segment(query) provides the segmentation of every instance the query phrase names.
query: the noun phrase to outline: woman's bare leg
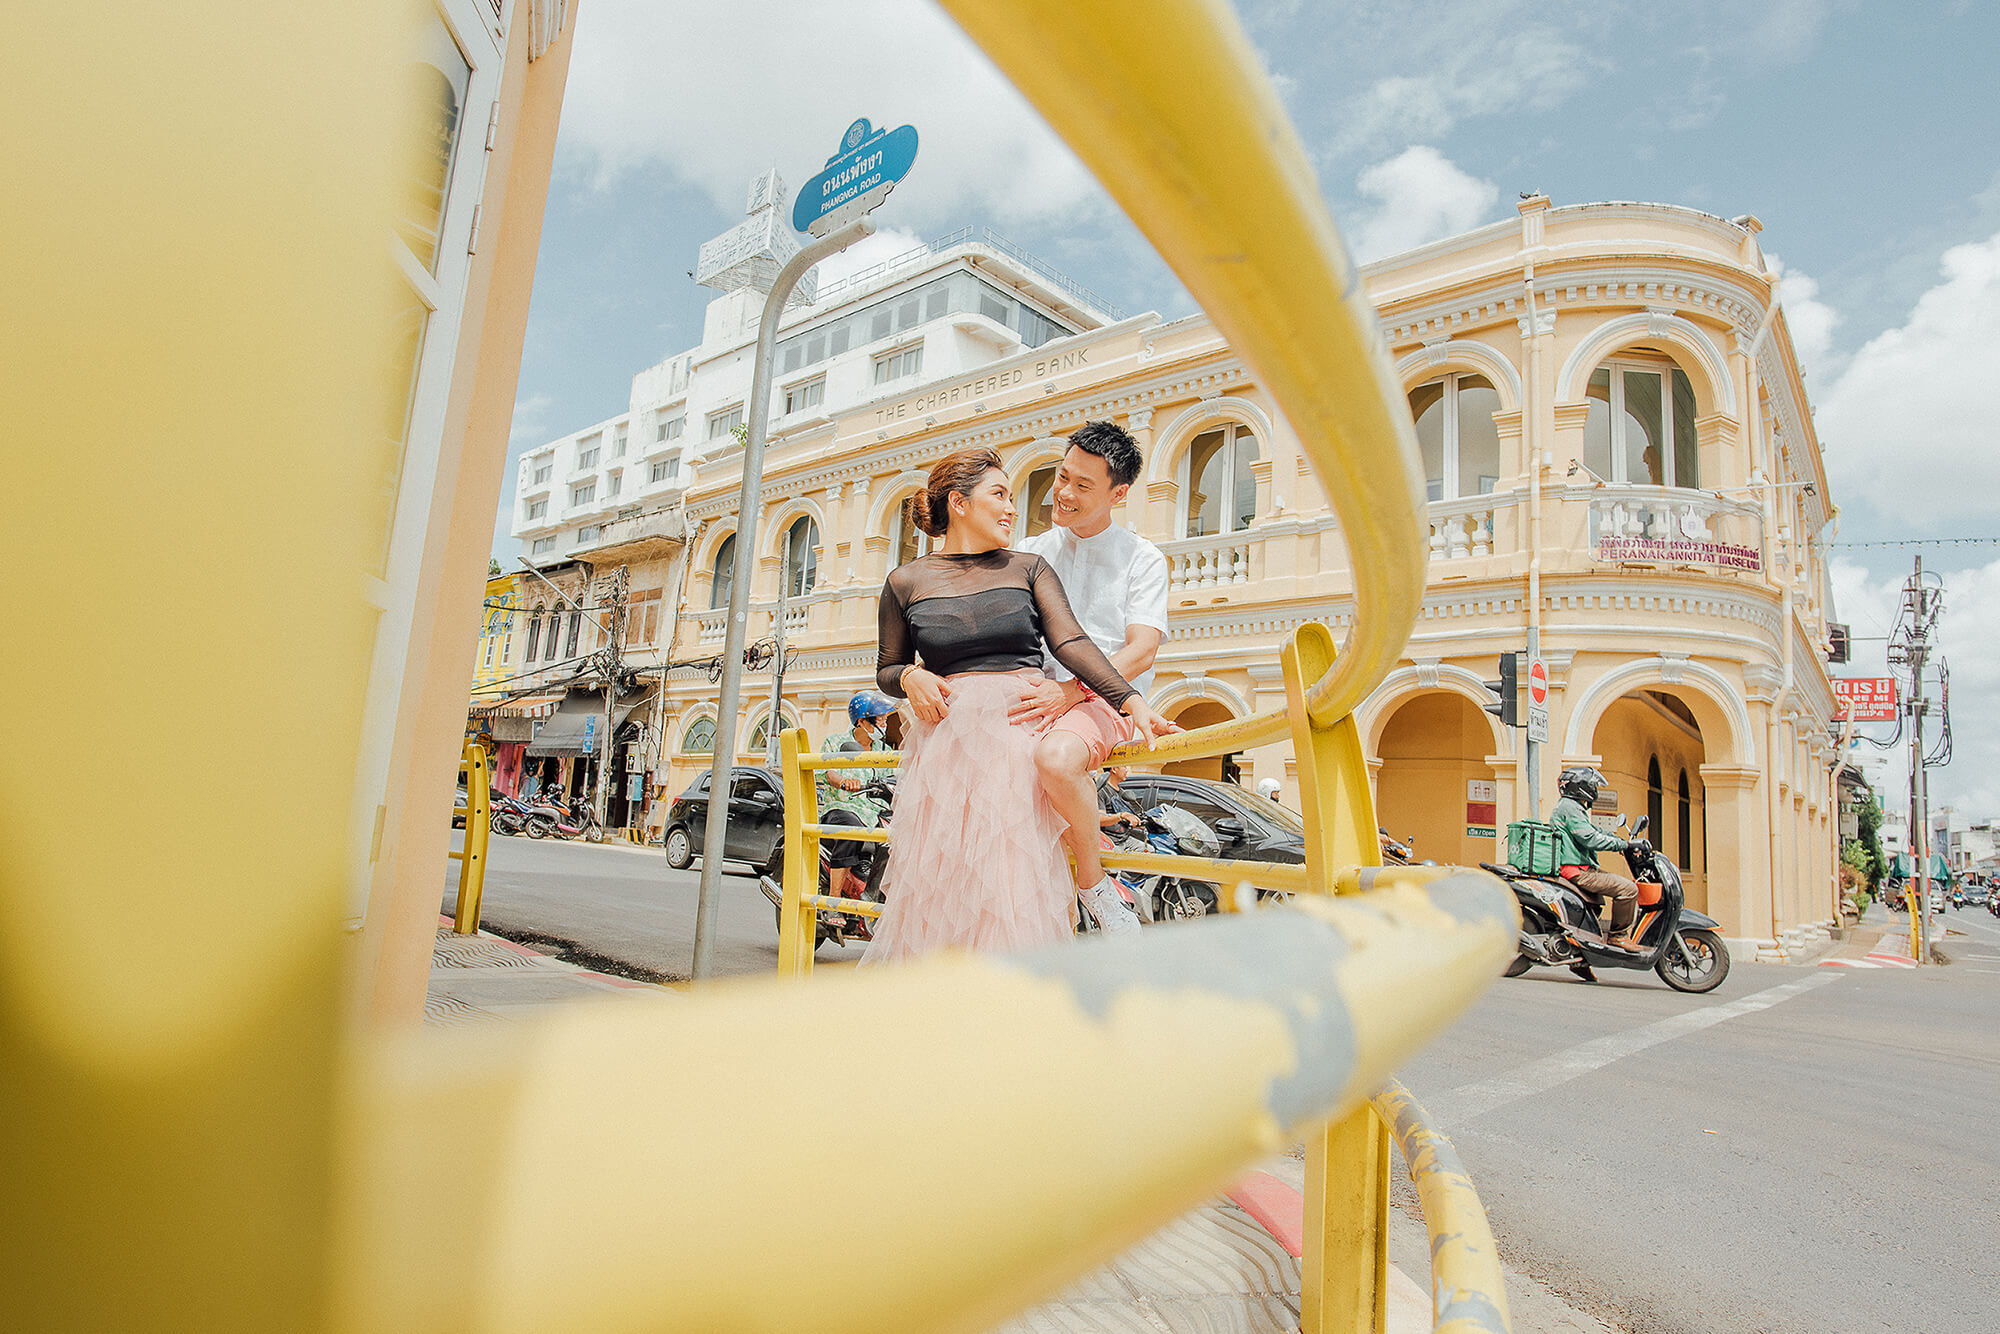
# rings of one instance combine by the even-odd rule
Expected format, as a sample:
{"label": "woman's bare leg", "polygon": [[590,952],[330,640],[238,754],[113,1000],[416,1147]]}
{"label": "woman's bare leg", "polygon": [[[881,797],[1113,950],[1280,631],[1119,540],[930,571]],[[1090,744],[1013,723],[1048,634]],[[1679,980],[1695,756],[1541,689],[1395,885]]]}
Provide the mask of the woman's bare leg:
{"label": "woman's bare leg", "polygon": [[1066,825],[1065,839],[1074,858],[1077,886],[1085,888],[1095,885],[1105,877],[1098,844],[1100,828],[1096,788],[1088,772],[1089,750],[1084,740],[1072,732],[1056,731],[1044,736],[1037,745],[1035,761],[1041,787]]}

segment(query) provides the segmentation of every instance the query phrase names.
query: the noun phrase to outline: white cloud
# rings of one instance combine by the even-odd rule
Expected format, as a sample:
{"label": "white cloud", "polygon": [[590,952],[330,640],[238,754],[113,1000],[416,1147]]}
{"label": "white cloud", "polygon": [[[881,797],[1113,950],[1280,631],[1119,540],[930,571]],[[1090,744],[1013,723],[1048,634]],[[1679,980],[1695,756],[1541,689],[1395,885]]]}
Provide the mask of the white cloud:
{"label": "white cloud", "polygon": [[1825,369],[1825,359],[1831,351],[1833,331],[1840,321],[1840,314],[1831,306],[1819,300],[1819,286],[1816,280],[1801,271],[1789,269],[1776,254],[1767,252],[1765,258],[1769,267],[1780,279],[1778,296],[1799,362],[1807,369]]}
{"label": "white cloud", "polygon": [[2000,453],[1992,441],[1992,398],[2000,367],[2000,234],[1985,241],[1954,247],[1941,258],[1943,281],[1922,295],[1903,325],[1872,338],[1856,355],[1822,401],[1815,424],[1827,450],[1829,468],[1844,494],[1865,497],[1874,510],[1923,532],[1975,518],[1991,523],[2000,513]]}
{"label": "white cloud", "polygon": [[1548,109],[1582,86],[1593,63],[1583,50],[1550,28],[1521,22],[1521,16],[1497,7],[1491,11],[1465,12],[1460,21],[1410,33],[1400,49],[1405,63],[1425,72],[1382,77],[1342,106],[1334,148],[1337,153],[1364,152],[1391,144],[1441,140],[1461,119],[1521,108]]}
{"label": "white cloud", "polygon": [[836,9],[810,0],[739,0],[723,9],[689,0],[593,0],[581,11],[563,115],[563,134],[594,156],[602,183],[634,169],[663,168],[702,190],[730,214],[740,209],[749,179],[774,163],[794,190],[832,154],[849,121],[863,115],[879,126],[915,123],[922,139],[916,166],[889,205],[894,215],[930,227],[956,225],[974,210],[1006,218],[1035,218],[1104,207],[1102,194],[1080,162],[939,8],[919,0],[852,0]]}
{"label": "white cloud", "polygon": [[1357,262],[1365,263],[1470,229],[1480,223],[1498,200],[1498,186],[1464,172],[1435,149],[1419,145],[1362,171],[1356,181],[1360,195],[1375,202],[1353,234],[1352,248]]}
{"label": "white cloud", "polygon": [[517,397],[510,425],[510,444],[517,444],[527,438],[539,442],[545,438],[546,420],[555,402],[554,397],[547,393],[535,393],[523,398]]}

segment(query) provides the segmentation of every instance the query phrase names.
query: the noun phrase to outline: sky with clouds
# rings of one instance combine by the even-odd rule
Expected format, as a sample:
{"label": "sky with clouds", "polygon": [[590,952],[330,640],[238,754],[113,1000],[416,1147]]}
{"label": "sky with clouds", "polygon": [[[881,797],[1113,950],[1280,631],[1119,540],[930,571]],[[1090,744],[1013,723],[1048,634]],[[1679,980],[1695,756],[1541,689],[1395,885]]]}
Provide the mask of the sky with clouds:
{"label": "sky with clouds", "polygon": [[[1241,0],[1242,19],[1313,157],[1323,192],[1358,258],[1373,259],[1508,216],[1520,191],[1544,190],[1558,205],[1606,200],[1660,201],[1760,221],[1814,403],[1844,544],[2000,536],[2000,456],[1985,403],[2000,380],[2000,149],[1985,95],[2000,37],[1995,8],[1966,2],[1900,6],[1833,0],[1542,3]],[[699,244],[740,219],[749,179],[772,164],[794,186],[826,159],[849,120],[916,124],[923,139],[917,167],[876,217],[886,232],[823,268],[822,280],[969,224],[991,226],[1130,312],[1191,313],[1188,295],[1070,153],[937,7],[917,0],[590,0],[580,8],[512,435],[517,451],[624,411],[633,372],[698,343],[707,293],[688,277]],[[1858,635],[1856,676],[1877,663],[1916,552],[1945,582],[1942,644],[1951,664],[1956,760],[1931,778],[1936,796],[1981,819],[2000,809],[2000,564],[2000,543],[1941,547],[1841,546],[1833,575],[1839,611]],[[496,526],[496,551],[512,561],[505,517]]]}

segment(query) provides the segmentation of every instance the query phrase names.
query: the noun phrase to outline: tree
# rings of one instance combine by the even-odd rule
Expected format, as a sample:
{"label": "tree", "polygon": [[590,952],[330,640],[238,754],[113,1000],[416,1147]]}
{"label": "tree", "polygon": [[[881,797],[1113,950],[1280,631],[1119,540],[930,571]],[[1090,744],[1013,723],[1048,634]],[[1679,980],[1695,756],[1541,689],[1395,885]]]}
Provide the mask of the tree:
{"label": "tree", "polygon": [[488,578],[496,577],[504,573],[503,568],[497,558],[489,556],[489,565]]}
{"label": "tree", "polygon": [[1883,810],[1879,797],[1872,793],[1857,807],[1858,841],[1866,857],[1866,877],[1871,888],[1880,885],[1888,875],[1888,861],[1881,844],[1879,833],[1883,816]]}

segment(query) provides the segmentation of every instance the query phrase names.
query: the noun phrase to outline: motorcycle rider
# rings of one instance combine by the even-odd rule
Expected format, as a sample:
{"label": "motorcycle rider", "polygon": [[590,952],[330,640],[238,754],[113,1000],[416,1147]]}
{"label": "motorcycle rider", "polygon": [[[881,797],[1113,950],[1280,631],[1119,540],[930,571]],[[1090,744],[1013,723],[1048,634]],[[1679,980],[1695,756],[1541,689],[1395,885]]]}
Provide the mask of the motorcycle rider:
{"label": "motorcycle rider", "polygon": [[[1602,773],[1591,767],[1572,767],[1561,772],[1558,783],[1560,798],[1549,817],[1557,832],[1557,858],[1560,875],[1593,902],[1606,897],[1612,902],[1608,945],[1633,950],[1640,948],[1630,934],[1637,911],[1637,884],[1631,879],[1600,870],[1595,855],[1604,851],[1626,852],[1636,844],[1597,827],[1586,814],[1606,781]],[[1587,978],[1587,966],[1579,965],[1577,971]]]}
{"label": "motorcycle rider", "polygon": [[[873,828],[884,807],[861,790],[890,771],[886,769],[820,770],[817,779],[821,822]],[[886,720],[897,704],[879,690],[858,691],[848,702],[849,732],[843,736],[826,738],[825,751],[851,753],[887,750]],[[833,896],[859,897],[865,884],[854,868],[868,859],[868,844],[849,840],[827,840],[823,845],[830,865],[829,891]]]}

